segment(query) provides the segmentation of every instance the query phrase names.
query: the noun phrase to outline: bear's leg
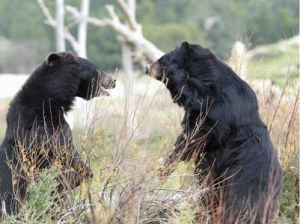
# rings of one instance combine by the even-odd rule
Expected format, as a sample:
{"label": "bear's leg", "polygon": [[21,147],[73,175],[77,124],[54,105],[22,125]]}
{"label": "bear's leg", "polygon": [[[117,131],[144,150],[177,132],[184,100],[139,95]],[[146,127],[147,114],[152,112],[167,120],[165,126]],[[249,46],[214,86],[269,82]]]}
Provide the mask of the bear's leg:
{"label": "bear's leg", "polygon": [[[1,172],[0,185],[0,219],[2,219],[7,215],[17,214],[21,205],[24,201],[26,197],[26,192],[27,184],[26,180],[12,170],[8,164],[10,164],[7,160],[6,158],[2,160],[1,165],[0,174]],[[18,167],[17,165],[14,166]],[[18,170],[18,168],[15,169]]]}
{"label": "bear's leg", "polygon": [[25,197],[24,195],[24,198],[20,198],[20,197],[14,195],[13,191],[11,192],[6,192],[6,194],[2,197],[1,202],[0,220],[3,220],[7,216],[15,214],[18,214],[19,210],[21,206],[21,203]]}
{"label": "bear's leg", "polygon": [[91,169],[85,163],[82,159],[78,151],[76,150],[75,150],[70,162],[70,166],[76,171],[77,171],[77,173],[82,175],[83,176],[88,178],[92,178],[93,177],[93,173]]}
{"label": "bear's leg", "polygon": [[69,171],[64,171],[57,176],[57,179],[60,184],[59,185],[57,188],[57,192],[61,192],[65,189],[71,190],[74,189],[79,186],[82,182],[84,178],[84,177],[77,172],[73,170]]}

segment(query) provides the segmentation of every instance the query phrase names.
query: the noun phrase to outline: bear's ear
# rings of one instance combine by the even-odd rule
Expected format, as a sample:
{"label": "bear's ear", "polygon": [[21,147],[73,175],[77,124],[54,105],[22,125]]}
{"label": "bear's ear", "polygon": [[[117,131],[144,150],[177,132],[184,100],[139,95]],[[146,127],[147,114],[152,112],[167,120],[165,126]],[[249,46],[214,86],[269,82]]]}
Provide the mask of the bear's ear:
{"label": "bear's ear", "polygon": [[55,62],[59,60],[60,60],[61,56],[59,54],[55,53],[50,53],[47,58],[46,61],[47,65],[51,65],[50,66]]}
{"label": "bear's ear", "polygon": [[181,48],[183,49],[187,52],[189,52],[191,48],[191,46],[188,42],[184,41],[183,43],[182,41]]}
{"label": "bear's ear", "polygon": [[186,41],[182,42],[181,46],[182,44],[182,47],[187,48],[189,48],[190,44]]}
{"label": "bear's ear", "polygon": [[191,45],[187,42],[186,41],[182,43],[180,47],[182,54],[183,55],[187,56],[186,57],[190,55],[191,51]]}

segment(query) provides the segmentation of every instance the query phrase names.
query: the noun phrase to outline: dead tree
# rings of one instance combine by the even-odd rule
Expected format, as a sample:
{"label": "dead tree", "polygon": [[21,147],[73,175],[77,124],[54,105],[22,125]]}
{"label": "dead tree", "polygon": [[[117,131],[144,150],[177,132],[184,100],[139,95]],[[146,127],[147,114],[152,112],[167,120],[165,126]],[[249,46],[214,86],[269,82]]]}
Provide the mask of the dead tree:
{"label": "dead tree", "polygon": [[56,45],[57,51],[65,51],[66,48],[65,43],[64,26],[64,0],[56,0]]}
{"label": "dead tree", "polygon": [[[89,0],[82,0],[81,5],[81,9],[76,20],[71,23],[73,24],[64,25],[64,0],[56,0],[56,20],[54,19],[44,1],[45,0],[37,0],[38,3],[44,14],[46,18],[45,23],[53,27],[56,31],[59,36],[59,42],[57,38],[57,43],[61,43],[65,39],[69,42],[72,47],[74,51],[78,56],[86,58],[86,48],[87,26],[87,20],[89,12]],[[76,26],[74,25],[78,25],[78,32],[77,39],[73,36],[69,29],[70,28]],[[65,47],[62,48],[57,47],[57,51],[65,51]]]}
{"label": "dead tree", "polygon": [[[135,12],[136,12],[136,0],[115,0],[117,7],[123,15],[124,20],[121,21],[113,5],[106,5],[105,7],[111,18],[106,18],[100,19],[92,17],[87,18],[88,23],[99,28],[108,28],[112,30],[116,33],[117,39],[121,44],[122,48],[122,72],[125,88],[126,105],[125,106],[126,136],[132,136],[133,132],[137,132],[136,125],[134,95],[132,92],[135,76],[133,70],[133,60],[143,65],[153,62],[163,55],[162,51],[158,49],[155,45],[144,37],[142,31],[142,27],[136,20]],[[74,6],[66,5],[66,11],[71,14],[74,20],[80,20],[82,14]]]}
{"label": "dead tree", "polygon": [[78,56],[84,57],[85,58],[87,57],[86,48],[87,30],[87,20],[89,13],[89,0],[82,0],[81,5],[81,14],[80,12],[81,18],[79,19],[78,28],[78,47],[77,52]]}
{"label": "dead tree", "polygon": [[[101,28],[106,27],[111,29],[122,39],[121,41],[130,47],[134,53],[135,60],[142,64],[150,63],[156,60],[163,55],[163,52],[156,47],[153,43],[148,40],[143,36],[142,29],[141,25],[136,21],[135,14],[135,8],[136,4],[135,0],[116,0],[116,4],[124,16],[124,21],[122,22],[119,17],[115,11],[114,6],[110,5],[105,6],[111,18],[106,18],[100,19],[92,17],[87,17],[87,22],[90,24]],[[70,13],[75,19],[75,20],[81,18],[81,13],[74,7],[67,5],[65,10]]]}
{"label": "dead tree", "polygon": [[51,26],[55,29],[56,33],[56,50],[59,51],[64,51],[66,50],[65,43],[64,21],[64,0],[56,0],[56,4],[55,5],[56,9],[56,13],[55,20],[46,6],[43,0],[39,0],[37,1],[43,12],[46,18],[45,23],[50,26]]}
{"label": "dead tree", "polygon": [[46,18],[45,23],[55,28],[56,34],[56,50],[59,51],[65,51],[66,47],[65,46],[65,41],[64,22],[64,0],[56,0],[56,19],[52,16],[50,12],[46,6],[43,0],[38,0],[38,3],[42,10]]}
{"label": "dead tree", "polygon": [[[137,23],[135,14],[136,10],[136,0],[116,0],[116,4],[120,11],[123,15],[124,21],[120,20],[118,15],[115,11],[114,6],[110,5],[105,6],[111,18],[100,19],[88,16],[89,0],[82,0],[80,12],[77,8],[68,5],[64,9],[73,16],[73,23],[64,27],[64,32],[65,38],[71,45],[78,56],[86,57],[86,33],[87,23],[95,26],[99,28],[104,28],[106,27],[111,29],[116,32],[117,40],[122,44],[122,58],[123,78],[125,86],[125,94],[127,105],[125,106],[126,122],[126,135],[131,136],[136,129],[135,104],[134,94],[132,94],[133,85],[135,77],[133,70],[133,60],[143,65],[153,62],[163,55],[163,52],[160,50],[152,43],[143,36],[141,24]],[[57,29],[57,25],[48,9],[44,3],[44,0],[37,0],[44,13],[46,18],[46,24],[50,25]],[[69,30],[69,28],[75,25],[78,25],[78,35],[77,39],[73,36]]]}
{"label": "dead tree", "polygon": [[[133,92],[133,87],[135,76],[133,70],[133,59],[142,65],[153,62],[163,55],[163,52],[160,50],[152,43],[143,36],[141,25],[137,23],[135,14],[136,10],[136,0],[116,0],[116,4],[123,15],[124,21],[121,21],[119,17],[115,11],[114,6],[110,5],[105,6],[111,18],[100,19],[92,17],[87,18],[88,23],[99,28],[109,28],[115,32],[118,40],[121,44],[122,48],[122,68],[123,82],[125,86],[125,106],[124,110],[125,118],[125,131],[124,136],[120,144],[121,152],[126,148],[131,139],[135,137],[139,131],[137,126],[136,109],[137,105],[135,101],[136,96]],[[130,202],[132,208],[130,216],[130,223],[136,223],[138,219],[139,201],[142,189],[138,188],[132,191],[133,198]],[[71,6],[66,6],[66,11],[70,13],[76,21],[81,15],[77,9]],[[141,181],[140,177],[136,177],[136,182]],[[142,157],[140,163],[143,164]],[[122,157],[121,153],[120,157]]]}

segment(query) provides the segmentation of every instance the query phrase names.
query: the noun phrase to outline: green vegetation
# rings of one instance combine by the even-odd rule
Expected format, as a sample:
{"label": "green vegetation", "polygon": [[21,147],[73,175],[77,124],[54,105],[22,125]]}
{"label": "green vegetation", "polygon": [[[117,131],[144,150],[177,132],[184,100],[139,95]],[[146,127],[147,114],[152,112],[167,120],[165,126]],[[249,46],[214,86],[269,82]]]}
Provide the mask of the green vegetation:
{"label": "green vegetation", "polygon": [[[299,22],[298,20],[299,4],[297,0],[284,1],[280,0],[269,1],[265,0],[251,1],[223,0],[211,1],[207,0],[203,1],[193,0],[186,1],[178,0],[168,0],[164,1],[137,1],[137,19],[143,26],[145,36],[163,50],[168,51],[172,49],[179,43],[184,40],[210,47],[221,57],[226,58],[231,47],[236,40],[246,40],[250,38],[253,48],[257,45],[268,44],[275,42],[284,38],[288,38],[298,33]],[[6,72],[13,73],[29,73],[37,62],[41,61],[49,51],[55,51],[55,34],[54,29],[44,23],[45,18],[36,1],[30,1],[24,2],[16,0],[0,1],[0,46],[6,45],[0,49],[0,73]],[[88,57],[106,70],[114,71],[116,67],[120,67],[121,62],[120,53],[120,46],[114,33],[108,29],[101,29],[88,25],[88,39],[87,43]],[[90,15],[99,18],[108,17],[104,4],[113,4],[113,1],[105,0],[91,0]],[[65,0],[66,5],[80,6],[80,0]],[[47,0],[45,2],[54,16],[54,2]],[[75,36],[77,31],[75,26],[71,31]],[[66,20],[70,22],[70,16],[66,15]],[[67,50],[71,50],[69,44]]]}
{"label": "green vegetation", "polygon": [[56,205],[53,202],[56,196],[52,193],[57,185],[55,178],[59,171],[54,167],[50,168],[52,169],[42,171],[39,175],[38,179],[35,180],[35,183],[31,183],[28,190],[28,194],[29,196],[25,205],[22,209],[21,215],[8,217],[2,224],[13,224],[22,222],[23,223],[38,224],[42,222],[46,224],[54,223],[51,217],[47,214],[51,207],[54,207]]}
{"label": "green vegetation", "polygon": [[248,73],[250,77],[269,79],[273,80],[277,84],[282,87],[285,83],[288,74],[292,80],[292,84],[297,85],[297,79],[299,75],[299,44],[297,44],[286,46],[280,43],[276,43],[278,44],[274,44],[267,46],[262,46],[263,52],[257,53],[254,57],[250,59],[248,67]]}

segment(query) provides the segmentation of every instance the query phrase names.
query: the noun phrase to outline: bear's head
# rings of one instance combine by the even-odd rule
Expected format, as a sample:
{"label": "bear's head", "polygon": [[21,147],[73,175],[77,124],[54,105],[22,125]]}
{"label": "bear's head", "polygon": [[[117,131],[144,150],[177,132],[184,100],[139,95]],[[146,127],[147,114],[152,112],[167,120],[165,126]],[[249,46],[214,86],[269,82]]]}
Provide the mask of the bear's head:
{"label": "bear's head", "polygon": [[[211,59],[213,55],[209,50],[201,47],[201,46],[194,44],[189,44],[188,42],[184,42],[179,45],[172,51],[164,55],[155,62],[146,66],[145,67],[145,74],[146,74],[161,81],[167,81],[164,79],[177,78],[180,76],[180,70],[183,70],[187,72],[193,72],[195,66],[199,67],[203,62],[207,61],[207,59]],[[184,78],[188,78],[188,74],[181,74],[185,76]]]}
{"label": "bear's head", "polygon": [[115,79],[109,75],[100,68],[95,65],[89,60],[84,58],[78,57],[77,58],[81,69],[80,76],[80,82],[78,90],[77,95],[78,96],[87,100],[93,98],[93,97],[102,95],[109,96],[109,93],[105,90],[115,88],[116,84],[116,79]]}
{"label": "bear's head", "polygon": [[50,67],[62,69],[62,66],[66,67],[70,67],[69,71],[74,73],[76,76],[74,69],[71,69],[71,66],[80,68],[78,72],[79,78],[79,84],[78,82],[75,95],[84,99],[89,100],[95,97],[99,96],[104,95],[108,96],[110,94],[105,90],[115,88],[116,84],[116,80],[103,71],[101,68],[97,67],[94,63],[87,59],[79,57],[77,57],[70,53],[63,52],[61,53],[52,53],[47,57],[46,62],[47,66]]}
{"label": "bear's head", "polygon": [[195,96],[194,99],[201,92],[210,92],[211,85],[216,79],[215,70],[216,72],[215,59],[214,54],[209,50],[195,44],[190,44],[186,42],[183,42],[172,51],[164,55],[153,63],[146,66],[145,69],[145,74],[146,74],[164,83],[171,93],[173,100],[181,106],[187,98],[192,99],[191,96]]}

